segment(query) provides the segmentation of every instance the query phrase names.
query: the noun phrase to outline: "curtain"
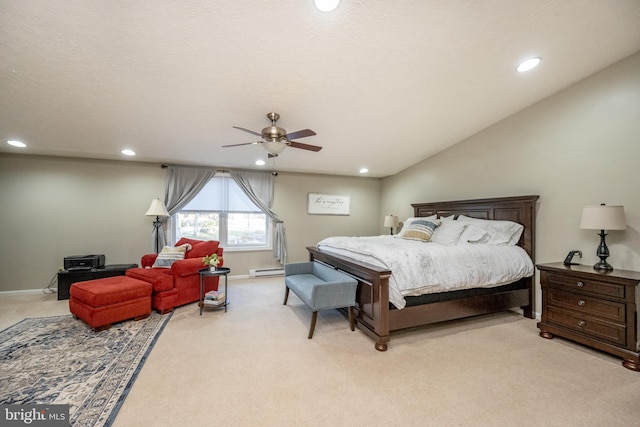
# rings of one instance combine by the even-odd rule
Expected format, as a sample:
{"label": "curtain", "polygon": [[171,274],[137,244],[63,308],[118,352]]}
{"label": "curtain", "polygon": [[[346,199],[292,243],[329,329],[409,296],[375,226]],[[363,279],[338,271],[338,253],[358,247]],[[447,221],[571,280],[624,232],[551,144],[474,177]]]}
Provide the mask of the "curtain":
{"label": "curtain", "polygon": [[273,178],[270,172],[230,171],[230,175],[238,185],[244,191],[254,204],[270,217],[275,224],[276,236],[275,235],[274,255],[283,266],[286,262],[287,258],[286,243],[286,239],[283,222],[271,208],[273,201]]}
{"label": "curtain", "polygon": [[[168,166],[169,172],[165,194],[165,205],[170,216],[178,212],[190,201],[198,194],[207,183],[216,173],[216,169],[210,168]],[[160,237],[160,248],[166,244],[166,239],[164,229],[161,229]]]}

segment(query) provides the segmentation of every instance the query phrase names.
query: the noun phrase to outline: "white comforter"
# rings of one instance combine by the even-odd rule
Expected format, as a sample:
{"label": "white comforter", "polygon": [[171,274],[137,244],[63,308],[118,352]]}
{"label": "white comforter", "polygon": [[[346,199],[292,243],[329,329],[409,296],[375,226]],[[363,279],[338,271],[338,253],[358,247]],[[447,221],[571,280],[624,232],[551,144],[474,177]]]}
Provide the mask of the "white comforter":
{"label": "white comforter", "polygon": [[389,299],[394,306],[400,309],[405,307],[404,296],[417,295],[477,287],[493,287],[512,282],[524,277],[532,276],[534,271],[533,263],[527,253],[518,246],[509,246],[478,244],[468,244],[449,246],[399,238],[387,235],[366,237],[331,237],[318,242],[317,247],[323,250],[392,270],[389,282]]}

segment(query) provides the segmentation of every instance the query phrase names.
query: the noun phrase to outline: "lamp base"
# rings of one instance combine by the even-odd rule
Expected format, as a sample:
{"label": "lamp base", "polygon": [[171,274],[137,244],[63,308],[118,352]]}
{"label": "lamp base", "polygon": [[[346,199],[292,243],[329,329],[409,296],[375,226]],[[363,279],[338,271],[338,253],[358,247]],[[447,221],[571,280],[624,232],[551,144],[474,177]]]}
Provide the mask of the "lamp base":
{"label": "lamp base", "polygon": [[594,269],[600,271],[612,271],[613,267],[605,260],[609,257],[609,251],[605,241],[606,232],[602,229],[599,234],[600,238],[600,243],[597,249],[596,255],[600,258],[600,261],[594,265]]}
{"label": "lamp base", "polygon": [[603,271],[612,271],[613,269],[613,267],[608,263],[604,260],[602,260],[593,266],[594,270]]}

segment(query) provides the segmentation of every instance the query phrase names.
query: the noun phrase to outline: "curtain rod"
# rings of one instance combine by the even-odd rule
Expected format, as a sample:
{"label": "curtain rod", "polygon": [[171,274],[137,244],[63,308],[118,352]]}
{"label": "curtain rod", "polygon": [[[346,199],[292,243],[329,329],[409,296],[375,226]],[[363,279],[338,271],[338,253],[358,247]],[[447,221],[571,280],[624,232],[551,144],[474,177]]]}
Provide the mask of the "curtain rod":
{"label": "curtain rod", "polygon": [[[164,170],[170,166],[175,167],[179,167],[183,168],[187,167],[205,169],[215,169],[215,172],[224,173],[230,173],[231,169],[218,168],[216,167],[199,166],[189,165],[165,164],[164,163],[159,166]],[[249,169],[232,169],[232,170],[236,171],[255,172],[261,172],[268,173],[269,171]],[[276,171],[271,171],[270,173],[276,177],[278,173]]]}
{"label": "curtain rod", "polygon": [[170,164],[166,164],[164,163],[159,166],[163,169],[169,168],[167,167],[172,166],[172,167],[189,168],[210,169],[215,169],[216,172],[222,172],[227,173],[230,171],[227,169],[222,169],[215,167],[200,166],[192,165],[186,165]]}

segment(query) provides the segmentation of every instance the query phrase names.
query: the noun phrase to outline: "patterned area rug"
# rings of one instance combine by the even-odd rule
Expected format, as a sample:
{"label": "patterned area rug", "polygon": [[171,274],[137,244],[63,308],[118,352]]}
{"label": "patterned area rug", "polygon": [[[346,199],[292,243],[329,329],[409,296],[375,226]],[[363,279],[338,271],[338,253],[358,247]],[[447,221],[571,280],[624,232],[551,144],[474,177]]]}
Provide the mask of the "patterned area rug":
{"label": "patterned area rug", "polygon": [[111,424],[152,348],[172,314],[162,315],[152,312],[147,319],[118,323],[108,330],[96,333],[80,320],[74,319],[71,315],[40,318],[28,318],[0,332],[0,403],[11,404],[70,404],[70,423],[74,426],[107,426]]}

